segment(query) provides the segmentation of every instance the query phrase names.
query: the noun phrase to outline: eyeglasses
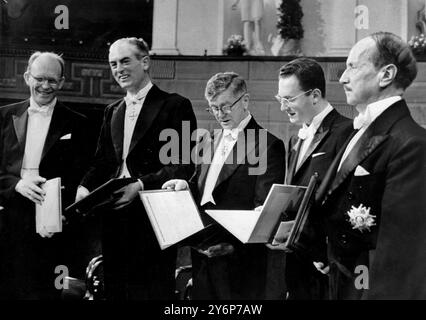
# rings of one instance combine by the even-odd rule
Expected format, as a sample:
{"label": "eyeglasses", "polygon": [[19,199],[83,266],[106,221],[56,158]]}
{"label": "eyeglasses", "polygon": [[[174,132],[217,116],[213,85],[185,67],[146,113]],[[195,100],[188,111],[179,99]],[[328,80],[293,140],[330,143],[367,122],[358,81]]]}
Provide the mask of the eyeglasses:
{"label": "eyeglasses", "polygon": [[42,83],[47,82],[49,86],[55,87],[59,85],[60,81],[61,80],[58,80],[51,78],[36,77],[34,76],[30,73],[29,75],[39,84],[44,84]]}
{"label": "eyeglasses", "polygon": [[217,114],[220,110],[221,111],[224,113],[228,114],[232,112],[232,109],[236,104],[239,101],[245,96],[247,92],[244,92],[239,98],[230,105],[221,107],[211,106],[207,107],[206,110],[207,111],[213,114]]}
{"label": "eyeglasses", "polygon": [[294,102],[297,98],[309,92],[313,91],[313,89],[310,89],[310,90],[303,92],[293,97],[288,99],[277,95],[275,97],[278,102],[285,107],[288,107],[290,103]]}

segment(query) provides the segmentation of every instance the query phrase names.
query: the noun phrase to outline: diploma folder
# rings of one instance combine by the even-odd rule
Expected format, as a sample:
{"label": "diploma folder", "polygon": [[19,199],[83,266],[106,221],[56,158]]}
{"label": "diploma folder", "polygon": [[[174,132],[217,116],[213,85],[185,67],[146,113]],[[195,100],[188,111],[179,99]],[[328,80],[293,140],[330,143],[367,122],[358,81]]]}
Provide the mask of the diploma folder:
{"label": "diploma folder", "polygon": [[295,217],[293,226],[289,229],[288,221],[281,222],[275,235],[272,244],[276,244],[281,243],[290,229],[290,233],[285,243],[285,247],[292,251],[298,250],[299,251],[308,251],[312,241],[311,237],[308,233],[308,216],[313,202],[318,181],[318,177],[315,173],[311,178],[302,201]]}
{"label": "diploma folder", "polygon": [[42,184],[41,187],[46,193],[44,200],[41,205],[36,203],[36,232],[40,234],[43,230],[52,233],[62,232],[62,210],[61,187],[61,178],[57,178],[51,179]]}
{"label": "diploma folder", "polygon": [[267,243],[271,241],[279,222],[289,216],[295,216],[305,193],[307,187],[294,186],[278,184],[273,184],[264,203],[264,205],[261,211],[247,210],[205,210],[209,215],[227,230],[231,233],[243,243]]}
{"label": "diploma folder", "polygon": [[189,190],[176,191],[175,190],[157,190],[139,191],[140,197],[147,213],[161,249],[163,250],[187,238],[204,229],[205,225],[201,217],[196,204]]}
{"label": "diploma folder", "polygon": [[102,185],[90,192],[88,196],[76,202],[69,206],[64,210],[67,212],[71,212],[75,211],[85,215],[95,208],[100,206],[111,202],[117,200],[113,195],[113,192],[131,183],[137,181],[132,178],[115,178],[108,181]]}

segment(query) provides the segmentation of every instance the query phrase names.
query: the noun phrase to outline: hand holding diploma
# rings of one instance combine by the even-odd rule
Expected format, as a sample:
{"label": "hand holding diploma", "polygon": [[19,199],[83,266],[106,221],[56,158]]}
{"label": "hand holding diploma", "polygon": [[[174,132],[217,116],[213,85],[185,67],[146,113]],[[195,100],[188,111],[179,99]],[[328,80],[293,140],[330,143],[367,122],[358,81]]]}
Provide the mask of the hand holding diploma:
{"label": "hand holding diploma", "polygon": [[29,175],[20,180],[15,186],[15,190],[23,196],[27,198],[37,204],[41,205],[44,200],[44,197],[47,193],[41,188],[41,184],[45,183],[46,179],[37,175],[33,176]]}
{"label": "hand holding diploma", "polygon": [[131,183],[121,188],[113,193],[114,196],[121,196],[114,204],[114,210],[119,210],[125,207],[131,203],[137,196],[139,191],[143,191],[143,187],[139,181],[133,183]]}
{"label": "hand holding diploma", "polygon": [[292,251],[287,248],[286,243],[290,235],[290,234],[295,222],[294,220],[290,221],[287,221],[281,222],[277,232],[272,242],[265,245],[272,250],[280,250],[288,252]]}
{"label": "hand holding diploma", "polygon": [[172,179],[163,184],[162,189],[167,189],[176,191],[187,190],[189,189],[188,183],[184,180],[180,179]]}

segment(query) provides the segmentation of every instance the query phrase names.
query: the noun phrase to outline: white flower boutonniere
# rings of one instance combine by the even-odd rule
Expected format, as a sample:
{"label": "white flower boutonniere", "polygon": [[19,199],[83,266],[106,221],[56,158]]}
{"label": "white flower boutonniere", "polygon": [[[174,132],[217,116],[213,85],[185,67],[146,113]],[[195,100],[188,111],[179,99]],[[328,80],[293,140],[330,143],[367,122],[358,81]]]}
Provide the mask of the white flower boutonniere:
{"label": "white flower boutonniere", "polygon": [[362,232],[366,230],[370,231],[370,227],[376,225],[375,222],[375,217],[377,216],[371,215],[370,214],[370,209],[372,208],[367,208],[360,204],[359,207],[352,206],[351,210],[348,211],[347,214],[349,217],[349,221],[353,227],[353,229],[357,229]]}

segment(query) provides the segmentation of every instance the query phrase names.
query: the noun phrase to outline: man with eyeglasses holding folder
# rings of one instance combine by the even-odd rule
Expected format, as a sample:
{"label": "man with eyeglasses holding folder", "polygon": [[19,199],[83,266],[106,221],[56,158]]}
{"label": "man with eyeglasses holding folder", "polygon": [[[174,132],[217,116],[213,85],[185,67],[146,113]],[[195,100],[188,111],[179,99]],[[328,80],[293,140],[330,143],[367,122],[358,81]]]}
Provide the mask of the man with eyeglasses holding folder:
{"label": "man with eyeglasses holding folder", "polygon": [[57,98],[57,94],[64,84],[64,60],[55,53],[45,52],[36,52],[30,57],[24,78],[31,95],[27,100],[0,108],[0,152],[1,156],[0,177],[0,206],[4,208],[0,213],[0,299],[51,299],[58,298],[61,291],[55,288],[55,267],[65,263],[60,259],[63,248],[63,234],[54,235],[43,228],[36,234],[36,205],[44,202],[46,194],[41,185],[49,179],[60,177],[62,185],[62,201],[63,207],[72,203],[79,180],[84,172],[87,153],[86,118],[63,105]]}
{"label": "man with eyeglasses holding folder", "polygon": [[[202,214],[206,209],[251,210],[263,203],[273,183],[281,183],[284,179],[284,162],[285,152],[283,142],[268,132],[259,125],[248,110],[249,98],[245,81],[238,74],[231,72],[217,73],[208,81],[205,91],[205,97],[209,104],[208,110],[220,124],[222,130],[214,130],[212,135],[207,134],[198,145],[203,160],[197,163],[194,174],[188,183],[183,180],[171,180],[164,184],[163,188],[182,190],[190,188]],[[193,243],[192,257],[193,279],[193,300],[265,299],[267,268],[267,249],[264,244],[243,244],[223,228],[217,225],[211,229],[207,228],[202,236]]]}
{"label": "man with eyeglasses holding folder", "polygon": [[[285,183],[291,185],[307,186],[311,177],[316,173],[319,181],[321,181],[338,151],[353,130],[351,121],[337,112],[326,99],[326,82],[323,70],[315,60],[307,58],[298,58],[281,67],[279,74],[278,93],[276,97],[281,107],[281,111],[287,113],[291,123],[301,126],[297,135],[291,136],[287,149],[286,174]],[[285,269],[288,300],[315,300],[327,298],[327,277],[315,269],[310,257],[298,252],[286,253]],[[272,249],[279,249],[280,247],[268,246]]]}

